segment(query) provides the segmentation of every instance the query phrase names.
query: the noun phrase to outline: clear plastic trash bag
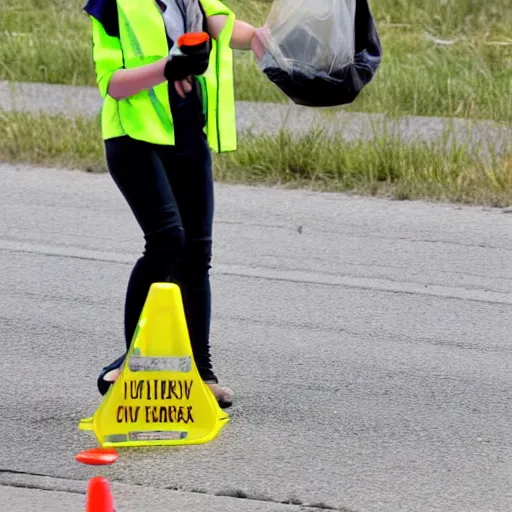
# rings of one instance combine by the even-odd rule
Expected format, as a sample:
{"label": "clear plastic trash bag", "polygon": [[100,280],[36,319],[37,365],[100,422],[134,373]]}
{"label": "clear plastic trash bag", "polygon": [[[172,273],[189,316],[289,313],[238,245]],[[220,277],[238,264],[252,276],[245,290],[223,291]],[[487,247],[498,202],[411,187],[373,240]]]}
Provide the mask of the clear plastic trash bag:
{"label": "clear plastic trash bag", "polygon": [[263,29],[259,30],[256,36],[255,50],[260,70],[296,104],[317,107],[337,106],[353,102],[362,90],[373,78],[381,62],[382,50],[378,33],[367,0],[274,0]]}

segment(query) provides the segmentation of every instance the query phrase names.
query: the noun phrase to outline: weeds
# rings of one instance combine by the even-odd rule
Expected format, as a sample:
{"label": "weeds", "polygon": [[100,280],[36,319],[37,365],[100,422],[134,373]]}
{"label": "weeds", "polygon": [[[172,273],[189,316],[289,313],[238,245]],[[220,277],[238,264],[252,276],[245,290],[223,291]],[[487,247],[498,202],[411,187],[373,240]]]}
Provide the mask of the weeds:
{"label": "weeds", "polygon": [[[396,115],[431,115],[483,118],[498,121],[512,121],[512,11],[509,7],[509,0],[444,0],[383,0],[371,3],[383,41],[384,61],[374,80],[348,110],[383,112]],[[50,3],[39,0],[4,0],[0,25],[0,79],[84,85],[96,85],[91,55],[90,23],[81,8],[85,0],[56,0]],[[237,52],[235,70],[237,98],[241,100],[280,102],[285,100],[283,94],[260,74],[251,55]],[[240,18],[259,24],[263,22],[271,2],[260,0],[226,0]]]}
{"label": "weeds", "polygon": [[[403,200],[412,199],[426,199],[498,206],[512,206],[512,147],[496,147],[488,143],[477,149],[462,137],[454,138],[448,131],[444,138],[428,142],[408,141],[389,131],[379,129],[371,140],[347,141],[338,136],[327,137],[322,131],[316,130],[299,137],[283,131],[277,136],[243,136],[236,152],[214,156],[215,177],[217,181],[233,183],[261,184],[289,187],[304,187],[318,190],[354,192]],[[103,147],[97,122],[89,119],[70,119],[57,116],[3,113],[0,120],[0,161],[39,163],[46,165],[57,165],[96,172],[105,171]]]}

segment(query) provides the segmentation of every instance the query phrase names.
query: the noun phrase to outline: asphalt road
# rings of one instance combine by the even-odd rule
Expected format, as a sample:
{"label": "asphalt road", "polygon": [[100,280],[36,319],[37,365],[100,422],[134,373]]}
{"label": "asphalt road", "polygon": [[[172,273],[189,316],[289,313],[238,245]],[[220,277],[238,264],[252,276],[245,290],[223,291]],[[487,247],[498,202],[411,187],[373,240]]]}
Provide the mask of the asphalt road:
{"label": "asphalt road", "polygon": [[[511,443],[512,217],[504,211],[261,188],[218,186],[213,279],[214,309],[212,332],[214,359],[219,374],[238,394],[230,422],[213,443],[184,448],[122,450],[119,462],[100,471],[113,482],[118,512],[299,511],[309,505],[351,512],[509,512],[512,508]],[[95,445],[92,436],[77,430],[78,419],[91,414],[99,403],[94,380],[103,363],[120,353],[124,290],[132,265],[143,247],[139,230],[108,175],[93,175],[73,171],[25,168],[0,166],[0,326],[2,342],[0,420],[0,511],[82,511],[87,480],[100,470],[79,465],[73,458],[79,450]]]}

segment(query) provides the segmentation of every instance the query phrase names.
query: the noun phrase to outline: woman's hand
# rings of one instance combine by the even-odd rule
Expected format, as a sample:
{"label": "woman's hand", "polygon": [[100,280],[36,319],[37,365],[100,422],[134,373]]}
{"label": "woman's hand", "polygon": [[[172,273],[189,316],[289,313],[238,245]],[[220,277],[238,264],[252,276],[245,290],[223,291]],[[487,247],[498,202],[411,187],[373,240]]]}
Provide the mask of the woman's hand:
{"label": "woman's hand", "polygon": [[192,90],[192,80],[193,80],[192,76],[189,76],[182,80],[176,81],[173,83],[178,94],[181,98],[185,98],[186,94],[190,93]]}
{"label": "woman's hand", "polygon": [[256,30],[253,36],[251,44],[251,48],[257,59],[261,60],[265,53],[267,39],[270,35],[268,30],[264,27]]}

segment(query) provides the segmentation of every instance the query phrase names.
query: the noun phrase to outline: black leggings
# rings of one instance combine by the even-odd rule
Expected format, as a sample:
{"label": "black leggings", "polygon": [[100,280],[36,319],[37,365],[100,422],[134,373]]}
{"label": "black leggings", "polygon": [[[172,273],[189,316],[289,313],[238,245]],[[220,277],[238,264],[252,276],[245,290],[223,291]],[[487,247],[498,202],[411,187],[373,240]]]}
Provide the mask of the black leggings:
{"label": "black leggings", "polygon": [[175,146],[159,146],[124,137],[107,140],[105,144],[107,162],[110,174],[128,203],[144,234],[145,248],[142,256],[135,264],[128,283],[125,306],[125,339],[128,350],[151,284],[155,282],[174,282],[180,286],[194,358],[202,379],[218,382],[211,365],[209,340],[211,311],[211,295],[209,274],[212,251],[212,229],[214,206],[212,166],[210,151],[202,131],[195,131]]}

